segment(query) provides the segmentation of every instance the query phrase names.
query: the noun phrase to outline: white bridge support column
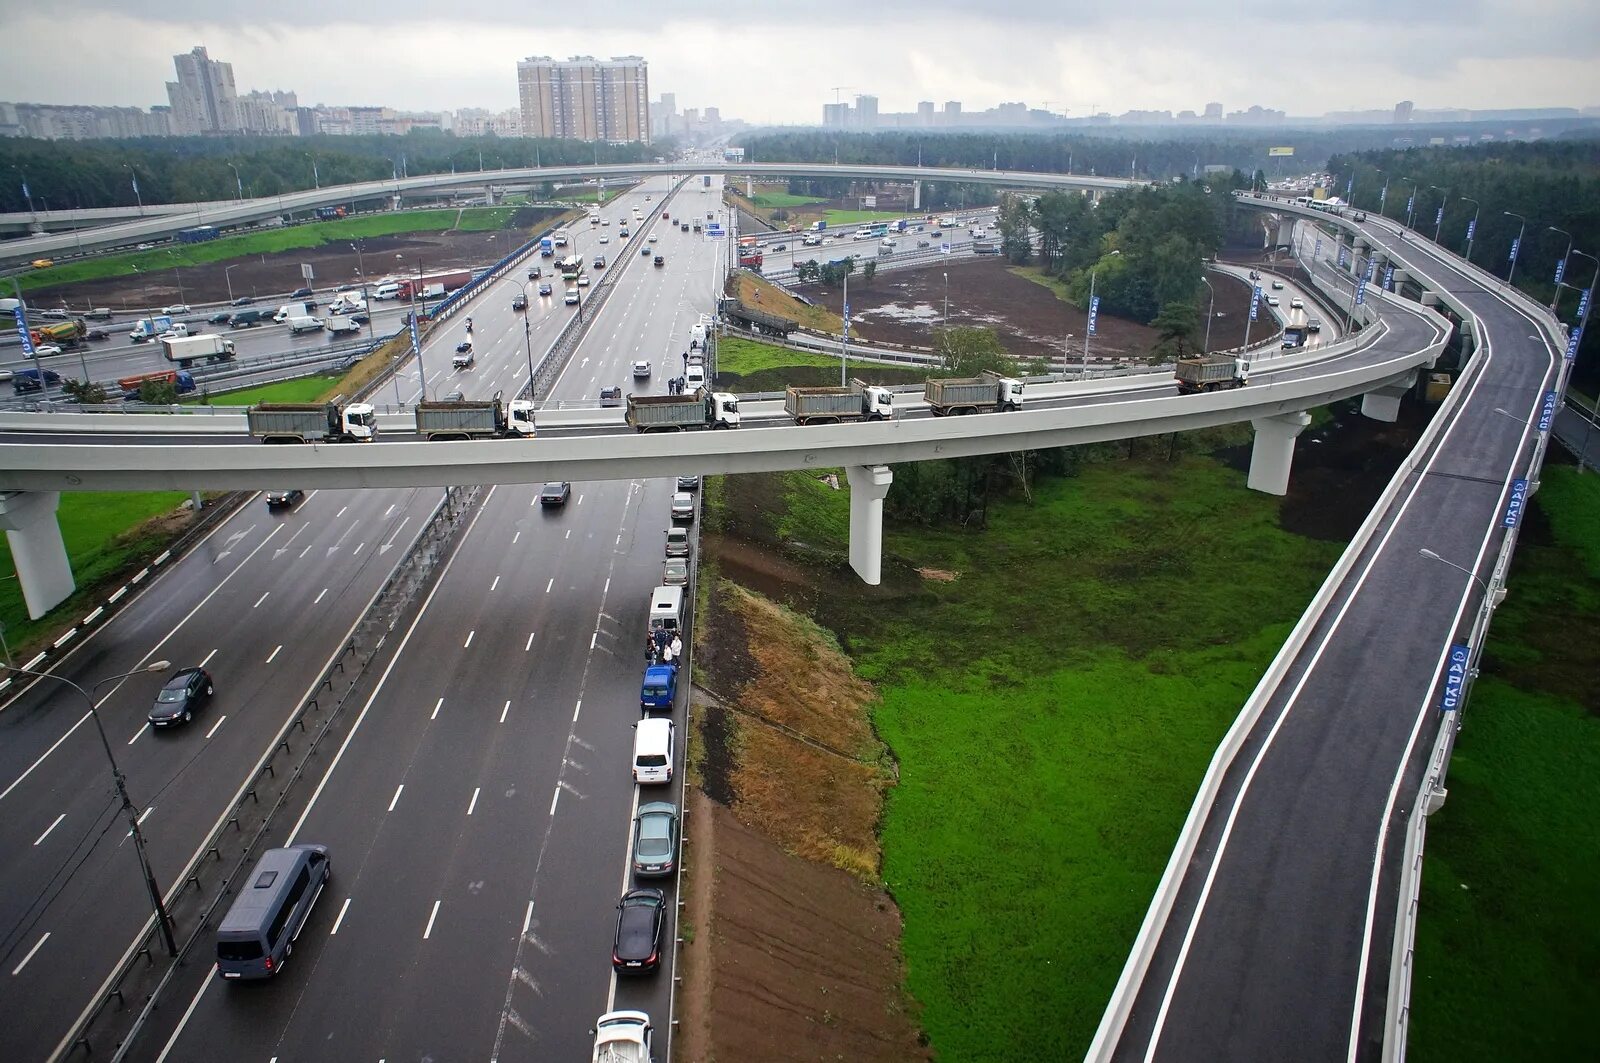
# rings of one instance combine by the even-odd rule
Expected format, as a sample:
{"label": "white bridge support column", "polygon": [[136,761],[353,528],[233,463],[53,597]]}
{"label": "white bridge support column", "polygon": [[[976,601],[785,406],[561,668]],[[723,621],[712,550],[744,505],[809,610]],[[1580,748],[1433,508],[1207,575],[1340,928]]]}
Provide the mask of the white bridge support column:
{"label": "white bridge support column", "polygon": [[1391,423],[1397,421],[1401,401],[1415,383],[1417,375],[1411,374],[1405,380],[1386,385],[1363,395],[1361,412],[1366,418]]}
{"label": "white bridge support column", "polygon": [[1281,496],[1286,495],[1296,438],[1309,424],[1311,419],[1309,413],[1303,411],[1251,420],[1255,434],[1247,485],[1250,489]]}
{"label": "white bridge support column", "polygon": [[913,196],[912,207],[914,211],[921,211],[921,196],[923,183],[921,179],[913,180]]}
{"label": "white bridge support column", "polygon": [[0,527],[5,529],[30,619],[39,619],[74,592],[75,584],[56,515],[60,497],[59,492],[0,492]]}
{"label": "white bridge support column", "polygon": [[881,565],[883,501],[892,482],[892,471],[887,465],[871,466],[847,466],[846,471],[851,493],[850,539],[849,552],[851,566],[867,585],[881,584]]}

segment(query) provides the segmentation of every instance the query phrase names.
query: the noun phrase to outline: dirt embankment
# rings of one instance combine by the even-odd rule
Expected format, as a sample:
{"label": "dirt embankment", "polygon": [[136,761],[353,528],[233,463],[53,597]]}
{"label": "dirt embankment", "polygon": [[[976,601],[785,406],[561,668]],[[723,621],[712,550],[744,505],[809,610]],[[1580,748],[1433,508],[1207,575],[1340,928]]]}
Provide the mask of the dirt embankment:
{"label": "dirt embankment", "polygon": [[695,699],[700,731],[695,768],[701,785],[690,801],[686,922],[693,936],[683,953],[684,1023],[679,1042],[682,1060],[707,1061],[763,1059],[901,1062],[928,1058],[904,997],[898,910],[876,882],[880,860],[876,831],[882,797],[893,773],[867,719],[873,694],[825,633],[800,616],[733,584],[719,580],[696,636],[701,689]]}

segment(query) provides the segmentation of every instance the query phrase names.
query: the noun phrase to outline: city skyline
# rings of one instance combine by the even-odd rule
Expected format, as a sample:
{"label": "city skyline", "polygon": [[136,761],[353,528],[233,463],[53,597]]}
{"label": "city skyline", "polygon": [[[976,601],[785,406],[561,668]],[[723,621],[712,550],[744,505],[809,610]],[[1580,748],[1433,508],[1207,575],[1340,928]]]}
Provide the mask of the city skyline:
{"label": "city skyline", "polygon": [[[1167,0],[1154,0],[1134,12],[1022,0],[975,17],[945,0],[913,5],[897,0],[865,10],[826,0],[807,17],[857,26],[871,50],[837,49],[772,53],[771,37],[794,32],[777,12],[755,11],[730,28],[716,5],[690,0],[659,25],[636,0],[620,0],[601,11],[577,11],[561,28],[516,32],[516,9],[493,0],[441,21],[427,6],[396,0],[382,23],[343,23],[301,0],[287,0],[251,23],[214,21],[190,0],[154,0],[134,15],[103,0],[68,0],[65,10],[17,11],[8,22],[19,39],[45,39],[77,14],[95,17],[97,31],[75,41],[75,77],[62,80],[47,54],[34,50],[18,56],[0,74],[0,99],[34,103],[148,107],[160,103],[173,55],[199,44],[232,64],[239,85],[287,86],[308,102],[436,111],[519,107],[515,64],[529,55],[640,55],[650,62],[651,91],[676,93],[681,108],[716,105],[753,124],[817,125],[834,86],[883,98],[883,110],[914,109],[919,101],[963,100],[969,112],[1016,102],[1076,119],[1098,112],[1182,110],[1225,99],[1310,118],[1327,112],[1389,109],[1400,99],[1418,100],[1419,109],[1585,108],[1600,103],[1600,79],[1585,43],[1600,37],[1600,13],[1574,0],[1557,0],[1528,13],[1502,0],[1479,0],[1473,18],[1442,24],[1389,7],[1356,4],[1279,23],[1213,6],[1201,13]],[[1373,18],[1385,19],[1385,31],[1358,54],[1322,58],[1311,42],[1364,32]],[[1270,88],[1262,88],[1261,63],[1223,61],[1229,56],[1269,58],[1305,48],[1305,62],[1271,64]],[[345,39],[362,44],[329,64],[327,46]],[[746,51],[764,56],[758,78],[737,58]]]}

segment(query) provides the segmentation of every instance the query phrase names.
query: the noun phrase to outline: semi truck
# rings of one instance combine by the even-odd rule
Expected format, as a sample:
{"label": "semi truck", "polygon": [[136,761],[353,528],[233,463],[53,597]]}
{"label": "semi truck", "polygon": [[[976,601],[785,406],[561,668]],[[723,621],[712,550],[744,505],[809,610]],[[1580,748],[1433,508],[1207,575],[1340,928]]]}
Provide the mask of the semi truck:
{"label": "semi truck", "polygon": [[330,207],[321,207],[316,209],[315,214],[319,220],[330,220],[344,218],[347,213],[346,208],[342,206],[334,206]]}
{"label": "semi truck", "polygon": [[179,395],[194,392],[197,386],[191,374],[185,371],[167,370],[134,375],[118,379],[117,384],[121,390],[125,400],[138,398],[145,383],[162,383],[171,384]]}
{"label": "semi truck", "polygon": [[349,442],[368,442],[375,438],[377,431],[374,406],[367,403],[334,404],[300,404],[264,403],[248,408],[247,417],[250,434],[266,443]]}
{"label": "semi truck", "polygon": [[938,416],[975,413],[981,410],[994,410],[1003,411],[1020,409],[1023,403],[1024,382],[1004,376],[991,370],[984,370],[978,377],[963,379],[931,379],[925,382],[924,397],[932,413]]}
{"label": "semi truck", "polygon": [[165,359],[183,368],[187,368],[196,361],[223,362],[232,360],[235,356],[235,346],[233,342],[219,335],[204,334],[190,337],[163,338],[161,342]]}
{"label": "semi truck", "polygon": [[592,1063],[652,1063],[651,1048],[652,1025],[648,1014],[643,1012],[620,1010],[602,1014],[591,1032],[594,1036]]}
{"label": "semi truck", "polygon": [[764,263],[763,251],[757,247],[740,248],[739,257],[739,267],[761,270]]}
{"label": "semi truck", "polygon": [[1180,359],[1176,364],[1176,380],[1180,394],[1194,394],[1244,386],[1248,381],[1249,366],[1246,359],[1222,354],[1213,354]]}
{"label": "semi truck", "polygon": [[785,412],[799,425],[836,423],[844,421],[893,419],[892,393],[888,389],[853,379],[848,387],[787,387],[785,393]]}
{"label": "semi truck", "polygon": [[628,395],[625,422],[640,432],[657,430],[676,431],[692,428],[738,428],[740,421],[737,396],[729,393],[709,393],[702,388],[686,395]]}
{"label": "semi truck", "polygon": [[491,400],[434,401],[419,403],[415,412],[417,434],[429,440],[462,440],[496,438],[530,438],[535,435],[534,404],[530,399],[515,399],[503,404],[498,394]]}
{"label": "semi truck", "polygon": [[130,342],[138,343],[147,341],[173,329],[173,317],[166,315],[161,315],[136,321],[129,335]]}

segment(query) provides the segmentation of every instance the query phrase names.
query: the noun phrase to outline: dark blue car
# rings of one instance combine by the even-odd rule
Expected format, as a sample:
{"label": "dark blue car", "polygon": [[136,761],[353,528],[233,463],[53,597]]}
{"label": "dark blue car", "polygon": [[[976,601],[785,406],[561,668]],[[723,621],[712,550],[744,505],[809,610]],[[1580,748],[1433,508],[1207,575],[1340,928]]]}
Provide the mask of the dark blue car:
{"label": "dark blue car", "polygon": [[679,668],[676,663],[664,663],[650,666],[646,668],[641,686],[641,711],[647,713],[653,710],[671,712],[673,705]]}

